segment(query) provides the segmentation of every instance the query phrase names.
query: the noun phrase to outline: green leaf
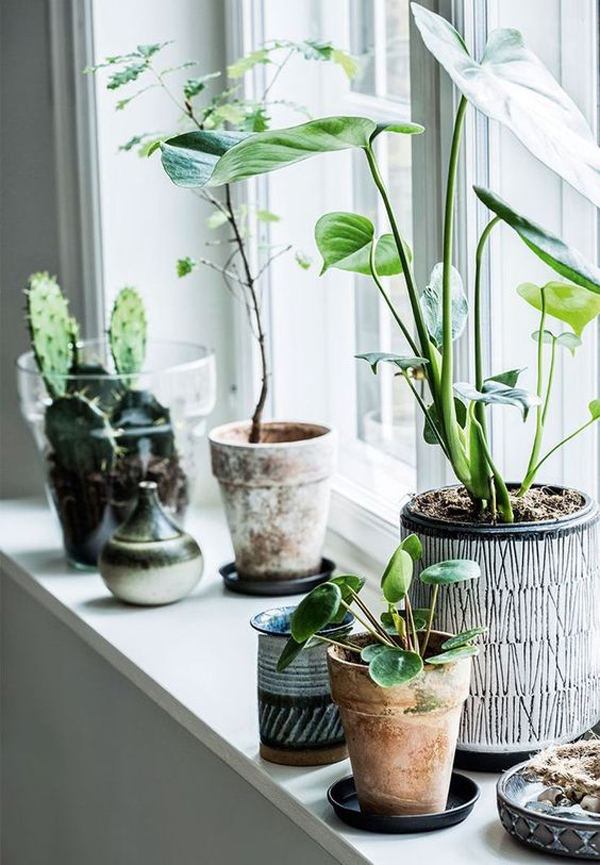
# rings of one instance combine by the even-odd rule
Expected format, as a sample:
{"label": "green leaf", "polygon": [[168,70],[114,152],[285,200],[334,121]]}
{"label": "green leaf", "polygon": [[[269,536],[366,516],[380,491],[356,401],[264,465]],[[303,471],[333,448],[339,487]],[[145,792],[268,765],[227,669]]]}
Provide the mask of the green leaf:
{"label": "green leaf", "polygon": [[107,84],[107,89],[112,90],[117,89],[126,84],[136,80],[147,68],[147,62],[141,62],[128,65],[121,69],[111,75]]}
{"label": "green leaf", "polygon": [[339,609],[342,596],[340,588],[332,582],[328,582],[314,588],[301,602],[291,616],[291,634],[297,642],[303,642],[315,634],[335,618]]}
{"label": "green leaf", "polygon": [[521,373],[526,369],[524,368],[518,368],[509,370],[494,376],[490,377],[484,381],[498,382],[512,388],[515,386]]}
{"label": "green leaf", "polygon": [[596,398],[589,403],[588,408],[593,419],[596,420],[600,418],[600,398]]}
{"label": "green leaf", "polygon": [[410,121],[405,122],[378,122],[375,129],[370,138],[371,143],[379,135],[384,132],[414,135],[415,134],[422,134],[426,129],[420,124],[414,123]]}
{"label": "green leaf", "polygon": [[271,118],[263,106],[255,106],[250,110],[246,110],[243,118],[242,127],[244,131],[255,133],[266,131],[268,129]]}
{"label": "green leaf", "polygon": [[348,52],[335,48],[331,52],[331,60],[342,68],[348,79],[353,79],[358,71],[358,63]]}
{"label": "green leaf", "polygon": [[443,642],[441,648],[445,651],[449,651],[463,646],[467,644],[477,637],[486,632],[488,628],[482,627],[475,627],[454,636]]}
{"label": "green leaf", "polygon": [[[322,274],[332,267],[351,272],[370,275],[370,253],[374,238],[374,227],[370,220],[357,214],[342,212],[334,212],[322,216],[317,222],[315,228],[315,238],[317,246],[323,258]],[[377,242],[375,256],[375,267],[379,276],[392,276],[402,272],[402,267],[393,236],[388,234],[382,236]],[[412,254],[405,244],[405,249],[410,261]]]}
{"label": "green leaf", "polygon": [[478,564],[474,561],[466,559],[454,559],[445,561],[431,565],[420,573],[420,578],[423,583],[435,585],[447,585],[468,580],[479,578],[481,572]]}
{"label": "green leaf", "polygon": [[423,663],[421,658],[418,654],[400,649],[386,648],[375,656],[369,664],[369,673],[372,680],[381,687],[388,688],[405,683],[415,678],[423,670]]}
{"label": "green leaf", "polygon": [[405,357],[389,353],[381,352],[367,352],[367,353],[355,355],[356,359],[364,359],[369,363],[374,374],[377,374],[378,364],[382,362],[391,364],[402,370],[419,368],[428,363],[427,359],[419,357]]}
{"label": "green leaf", "polygon": [[176,136],[161,143],[161,157],[163,166],[170,179],[177,185],[184,187],[202,187],[207,184],[220,157],[246,137],[244,133],[221,131],[197,131]]}
{"label": "green leaf", "polygon": [[531,283],[523,283],[516,288],[519,295],[537,310],[541,310],[542,302],[542,287],[544,294],[546,313],[570,326],[579,338],[585,327],[600,314],[600,295],[596,295],[578,285],[572,285],[560,282],[550,282],[541,287]]}
{"label": "green leaf", "polygon": [[247,55],[241,58],[232,64],[228,66],[227,71],[228,76],[233,79],[242,78],[248,72],[256,66],[260,64],[267,64],[271,63],[269,56],[269,48],[261,48],[251,52]]}
{"label": "green leaf", "polygon": [[[443,338],[443,274],[444,266],[442,261],[434,266],[429,283],[421,294],[420,301],[428,331],[438,346],[442,344]],[[469,309],[466,295],[464,291],[461,275],[456,268],[452,266],[450,279],[452,312],[452,340],[456,340],[463,332],[467,321]]]}
{"label": "green leaf", "polygon": [[423,551],[422,543],[418,535],[412,533],[403,540],[400,545],[403,550],[408,553],[413,561],[417,561],[421,558]]}
{"label": "green leaf", "polygon": [[582,340],[572,332],[564,332],[556,336],[550,331],[546,329],[542,333],[538,330],[534,331],[531,336],[534,341],[538,343],[541,337],[543,344],[558,344],[568,349],[573,357],[575,354],[575,350],[582,345]]}
{"label": "green leaf", "polygon": [[441,665],[453,663],[464,658],[475,656],[479,654],[479,649],[475,646],[463,646],[434,656],[426,658],[425,663],[435,665]]}
{"label": "green leaf", "polygon": [[209,229],[214,230],[218,228],[227,223],[228,219],[227,213],[226,213],[221,210],[216,210],[208,216],[206,220],[206,224]]}
{"label": "green leaf", "polygon": [[297,250],[295,253],[295,260],[299,267],[304,270],[308,270],[312,263],[312,259],[301,251]]}
{"label": "green leaf", "polygon": [[[434,426],[438,432],[441,439],[444,440],[442,424],[440,423],[436,406],[432,403],[427,408],[427,414],[424,422],[423,431],[423,438],[426,443],[432,445],[439,445],[439,440],[434,431]],[[463,401],[455,397],[454,401],[457,421],[463,430],[466,425],[467,411]]]}
{"label": "green leaf", "polygon": [[284,647],[277,663],[277,671],[281,672],[289,666],[302,651],[308,643],[308,640],[298,642],[291,636],[287,641]]}
{"label": "green leaf", "polygon": [[184,95],[186,100],[189,100],[200,94],[206,87],[207,82],[221,76],[221,72],[215,72],[196,77],[191,77],[186,80],[183,86]]}
{"label": "green leaf", "polygon": [[197,263],[194,259],[189,256],[187,256],[177,260],[176,267],[177,276],[181,278],[191,273],[197,267]]}
{"label": "green leaf", "polygon": [[426,46],[444,68],[458,88],[479,111],[507,127],[531,153],[598,206],[600,206],[600,162],[595,137],[581,112],[540,61],[525,45],[521,33],[513,29],[497,29],[490,34],[481,62],[477,61],[470,56],[462,38],[447,20],[412,2],[414,18]]}
{"label": "green leaf", "polygon": [[509,387],[499,382],[487,380],[484,384],[481,392],[474,385],[464,382],[454,383],[454,391],[464,400],[493,405],[498,404],[504,404],[516,407],[521,411],[524,422],[532,406],[540,404],[541,400],[538,396],[522,389]]}
{"label": "green leaf", "polygon": [[256,217],[259,221],[268,223],[279,222],[281,218],[276,214],[270,211],[263,209],[257,209],[255,213]]}
{"label": "green leaf", "polygon": [[359,593],[365,584],[365,580],[364,578],[348,574],[350,575],[341,575],[333,578],[329,581],[339,587],[342,599],[348,604],[352,599],[352,592]]}
{"label": "green leaf", "polygon": [[412,579],[413,569],[413,560],[410,554],[399,545],[393,554],[388,563],[381,579],[381,586],[385,599],[391,604],[395,604],[404,598],[408,593]]}
{"label": "green leaf", "polygon": [[497,195],[489,190],[474,186],[474,190],[479,199],[491,210],[518,233],[527,246],[544,262],[563,277],[597,294],[600,294],[600,270],[575,249],[567,245],[559,238],[515,211]]}
{"label": "green leaf", "polygon": [[362,660],[368,663],[382,651],[390,647],[387,647],[381,643],[376,643],[367,646],[362,649],[360,656]]}

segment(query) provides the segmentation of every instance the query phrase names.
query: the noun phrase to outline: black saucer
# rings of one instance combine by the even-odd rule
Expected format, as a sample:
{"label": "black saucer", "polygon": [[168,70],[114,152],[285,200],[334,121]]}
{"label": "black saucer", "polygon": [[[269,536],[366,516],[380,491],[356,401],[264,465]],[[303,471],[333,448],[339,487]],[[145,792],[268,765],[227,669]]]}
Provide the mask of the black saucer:
{"label": "black saucer", "polygon": [[307,593],[320,584],[330,579],[335,568],[334,562],[323,557],[319,573],[302,577],[289,579],[283,576],[279,579],[251,580],[240,578],[235,569],[235,561],[221,566],[219,572],[227,589],[235,593],[247,595],[262,596],[281,596],[301,594]]}
{"label": "black saucer", "polygon": [[341,820],[355,828],[367,831],[390,834],[415,833],[436,830],[460,823],[470,814],[480,795],[480,788],[472,779],[453,771],[446,810],[435,814],[417,815],[377,816],[362,813],[357,798],[353,776],[346,777],[334,783],[328,790],[328,800]]}

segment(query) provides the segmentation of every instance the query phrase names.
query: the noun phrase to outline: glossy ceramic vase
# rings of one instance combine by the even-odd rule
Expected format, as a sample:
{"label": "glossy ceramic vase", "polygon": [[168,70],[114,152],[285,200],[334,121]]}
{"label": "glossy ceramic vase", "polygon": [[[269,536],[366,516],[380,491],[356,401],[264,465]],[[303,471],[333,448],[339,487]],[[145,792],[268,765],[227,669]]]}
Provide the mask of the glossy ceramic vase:
{"label": "glossy ceramic vase", "polygon": [[[313,766],[335,763],[348,757],[338,710],[331,698],[325,644],[315,641],[313,646],[302,651],[286,669],[279,672],[276,665],[290,635],[290,617],[295,608],[286,606],[264,611],[251,620],[252,627],[259,632],[258,643],[258,702],[261,757],[269,761],[286,765]],[[326,627],[322,633],[331,636],[350,627],[353,618],[349,613],[344,623]]]}
{"label": "glossy ceramic vase", "polygon": [[329,506],[331,476],[334,468],[336,449],[336,435],[334,430],[317,424],[273,421],[263,424],[264,440],[256,444],[249,443],[250,422],[226,424],[211,431],[209,435],[213,473],[218,480],[235,554],[235,563],[238,577],[251,581],[290,580],[320,573]]}
{"label": "glossy ceramic vase", "polygon": [[[416,567],[417,571],[443,559],[466,558],[479,562],[482,578],[452,587],[436,613],[436,625],[455,634],[482,624],[487,626],[478,657],[473,659],[473,677],[459,732],[457,766],[496,772],[528,759],[530,753],[557,743],[569,742],[590,729],[600,717],[600,512],[595,502],[581,492],[582,509],[559,519],[535,523],[479,525],[446,521],[423,515],[412,501],[401,512],[401,534],[418,533],[423,545],[423,556]],[[415,606],[428,606],[428,588],[415,579]]]}
{"label": "glossy ceramic vase", "polygon": [[133,512],[127,521],[112,535],[103,548],[99,561],[99,569],[104,582],[115,597],[130,604],[149,606],[173,603],[187,595],[199,581],[203,570],[203,558],[200,548],[194,539],[186,533],[165,513],[158,500],[156,482],[141,482],[139,486],[138,500]]}
{"label": "glossy ceramic vase", "polygon": [[[344,651],[331,645],[327,651],[332,697],[339,708],[351,763],[358,800],[362,813],[383,816],[412,815],[439,813],[446,809],[461,712],[469,691],[471,658],[463,658],[452,664],[428,665],[412,680],[404,684],[388,688],[381,687],[371,679],[366,665],[346,660]],[[432,631],[430,642],[433,651],[450,635]],[[353,635],[352,642],[357,645],[367,645],[374,641],[370,634]]]}
{"label": "glossy ceramic vase", "polygon": [[83,340],[78,346],[79,373],[55,377],[58,391],[66,395],[81,395],[99,410],[92,413],[94,423],[85,423],[85,416],[63,425],[63,447],[58,447],[47,418],[52,402],[31,351],[24,354],[17,360],[17,380],[22,413],[30,427],[42,459],[49,501],[60,522],[66,555],[71,564],[80,568],[95,568],[102,548],[107,539],[129,516],[136,500],[138,482],[145,480],[157,482],[159,500],[170,515],[182,523],[193,495],[200,440],[205,431],[205,419],[214,407],[216,388],[215,356],[201,346],[186,343],[148,340],[144,368],[136,375],[116,374],[107,339]]}

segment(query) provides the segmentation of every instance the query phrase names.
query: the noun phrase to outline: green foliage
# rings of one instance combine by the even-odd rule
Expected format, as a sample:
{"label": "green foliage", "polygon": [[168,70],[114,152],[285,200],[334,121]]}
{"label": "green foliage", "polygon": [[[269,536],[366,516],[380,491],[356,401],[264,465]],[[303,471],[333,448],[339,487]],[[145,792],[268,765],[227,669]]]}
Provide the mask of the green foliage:
{"label": "green foliage", "polygon": [[401,549],[409,554],[413,561],[417,561],[421,558],[423,551],[422,543],[418,535],[412,533],[403,540],[400,545]]}
{"label": "green foliage", "polygon": [[303,600],[296,609],[291,620],[291,635],[298,642],[302,642],[313,636],[333,620],[338,612],[342,598],[341,588],[330,581],[314,588]]}
{"label": "green foliage", "polygon": [[573,357],[577,348],[583,344],[581,339],[573,333],[569,332],[564,332],[556,336],[550,331],[546,329],[542,332],[537,329],[532,335],[532,339],[538,343],[541,337],[543,344],[559,345],[569,350]]}
{"label": "green foliage", "polygon": [[378,367],[379,363],[388,363],[403,371],[420,368],[429,362],[425,358],[419,357],[405,357],[389,353],[379,352],[369,352],[362,354],[356,355],[356,359],[363,359],[367,361],[371,367],[373,373],[377,374]]}
{"label": "green foliage", "polygon": [[196,260],[190,257],[191,256],[187,256],[177,260],[176,267],[177,276],[181,278],[192,273],[194,269],[198,266]]}
{"label": "green foliage", "polygon": [[[443,262],[435,265],[432,271],[429,284],[425,287],[420,299],[427,328],[437,347],[443,344]],[[452,339],[456,340],[464,331],[468,318],[469,308],[467,299],[460,274],[456,268],[452,266],[450,280],[452,332]]]}
{"label": "green foliage", "polygon": [[541,402],[539,397],[522,389],[510,387],[498,381],[488,380],[484,383],[482,391],[478,391],[474,386],[468,383],[460,382],[454,385],[455,392],[466,402],[472,401],[487,405],[501,404],[514,406],[519,409],[525,421],[531,408]]}
{"label": "green foliage", "polygon": [[221,76],[221,72],[215,72],[197,77],[188,78],[183,85],[183,91],[185,99],[189,101],[202,93],[206,88],[208,82]]}
{"label": "green foliage", "polygon": [[479,636],[485,633],[487,629],[483,627],[477,627],[460,633],[443,642],[441,648],[445,651],[454,650],[470,643]]}
{"label": "green foliage", "polygon": [[110,419],[121,451],[129,455],[147,457],[149,453],[168,459],[175,454],[175,443],[169,410],[158,401],[149,391],[132,389],[126,391],[111,413]]}
{"label": "green foliage", "polygon": [[420,579],[423,583],[431,585],[443,586],[465,581],[479,578],[480,574],[480,567],[476,562],[469,560],[458,559],[445,561],[429,566],[420,573]]}
{"label": "green foliage", "polygon": [[110,470],[114,464],[116,451],[113,432],[103,412],[93,403],[79,395],[57,397],[47,408],[45,414],[45,434],[51,447],[57,465],[65,473],[89,474],[93,472],[105,472]]}
{"label": "green foliage", "polygon": [[369,664],[369,673],[372,680],[383,688],[388,688],[404,684],[415,678],[423,670],[423,660],[419,654],[398,648],[385,648],[374,656]]}
{"label": "green foliage", "polygon": [[111,352],[117,373],[121,375],[133,375],[140,372],[145,358],[147,330],[146,316],[143,302],[137,291],[130,287],[124,287],[119,293],[113,305],[108,333]]}
{"label": "green foliage", "polygon": [[388,563],[381,579],[381,586],[384,597],[388,603],[395,604],[404,599],[408,593],[412,579],[413,571],[413,559],[409,553],[400,546],[399,546],[394,553]]}
{"label": "green foliage", "polygon": [[75,358],[75,349],[78,336],[78,327],[76,321],[69,315],[68,304],[55,277],[51,277],[46,271],[31,274],[26,292],[26,308],[31,344],[35,359],[49,394],[54,399],[64,394],[66,389],[66,383],[64,377],[68,375]]}
{"label": "green foliage", "polygon": [[[355,214],[342,212],[326,214],[319,219],[315,227],[315,238],[317,246],[323,258],[322,274],[332,267],[351,272],[367,275],[371,274],[370,258],[372,246],[375,242],[375,270],[378,276],[393,276],[402,272],[402,266],[392,234],[385,234],[376,241],[374,227],[371,221],[365,217]],[[410,250],[405,244],[405,250],[409,260],[413,259]]]}
{"label": "green foliage", "polygon": [[580,338],[585,327],[600,315],[600,294],[594,294],[587,289],[577,285],[573,285],[560,282],[550,282],[541,287],[531,283],[523,283],[517,287],[517,291],[521,297],[537,310],[542,310],[542,293],[543,291],[546,314],[563,322],[572,328],[576,336]]}
{"label": "green foliage", "polygon": [[304,270],[308,270],[311,266],[312,262],[311,258],[302,252],[298,250],[295,253],[295,260],[299,267]]}
{"label": "green foliage", "polygon": [[480,653],[478,647],[466,645],[427,658],[427,663],[434,665],[442,665],[452,663],[462,659],[476,656]]}

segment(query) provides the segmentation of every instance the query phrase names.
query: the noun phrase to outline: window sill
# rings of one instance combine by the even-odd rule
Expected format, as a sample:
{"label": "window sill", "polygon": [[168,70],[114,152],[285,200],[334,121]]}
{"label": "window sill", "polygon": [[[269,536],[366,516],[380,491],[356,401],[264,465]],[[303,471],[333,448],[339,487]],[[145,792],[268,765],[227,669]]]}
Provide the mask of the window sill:
{"label": "window sill", "polygon": [[[278,600],[225,595],[218,575],[217,566],[232,553],[221,510],[211,509],[194,512],[189,523],[204,549],[206,561],[204,577],[189,598],[179,604],[139,611],[106,601],[107,591],[96,572],[75,574],[64,563],[56,527],[47,508],[39,503],[24,500],[0,504],[0,537],[4,538],[0,562],[4,576],[16,582],[87,644],[258,791],[343,865],[396,865],[400,843],[404,857],[419,857],[424,864],[439,861],[440,837],[435,833],[398,839],[353,831],[338,821],[325,800],[328,785],[351,772],[348,762],[307,770],[266,764],[258,755],[255,664],[256,636],[247,623],[250,617],[262,609],[278,604]],[[474,862],[521,861],[529,857],[509,841],[495,815],[495,776],[479,776],[483,797],[469,821],[444,832],[444,860],[447,865],[464,862],[466,849]],[[223,681],[229,682],[227,702],[223,701]],[[223,640],[224,627],[236,639]]]}

